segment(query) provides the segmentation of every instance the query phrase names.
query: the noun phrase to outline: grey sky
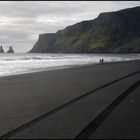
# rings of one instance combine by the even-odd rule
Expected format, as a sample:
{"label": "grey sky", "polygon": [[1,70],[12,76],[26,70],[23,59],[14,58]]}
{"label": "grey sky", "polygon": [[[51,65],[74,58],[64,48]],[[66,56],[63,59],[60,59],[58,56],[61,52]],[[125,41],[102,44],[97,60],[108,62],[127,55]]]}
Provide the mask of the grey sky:
{"label": "grey sky", "polygon": [[26,52],[30,50],[38,39],[38,35],[44,33],[56,32],[58,30],[65,28],[65,27],[84,20],[88,20],[96,18],[99,14],[99,13],[104,12],[115,11],[121,9],[138,6],[140,6],[140,1],[0,1],[0,45],[3,45],[4,49],[7,50],[9,45],[14,47],[12,48],[14,48],[16,52]]}

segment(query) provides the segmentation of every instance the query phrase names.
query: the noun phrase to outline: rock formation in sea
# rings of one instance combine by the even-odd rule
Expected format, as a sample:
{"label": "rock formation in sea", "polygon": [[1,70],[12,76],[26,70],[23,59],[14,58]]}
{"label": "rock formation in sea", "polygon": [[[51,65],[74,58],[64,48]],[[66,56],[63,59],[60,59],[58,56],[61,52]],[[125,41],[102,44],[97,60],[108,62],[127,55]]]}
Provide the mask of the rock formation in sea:
{"label": "rock formation in sea", "polygon": [[32,53],[140,53],[140,7],[134,7],[113,12],[109,12],[101,13],[97,18],[93,20],[83,21],[79,23],[69,26],[62,30],[60,30],[55,33],[51,33],[43,34],[39,35],[39,39],[38,40],[34,46],[30,51]]}
{"label": "rock formation in sea", "polygon": [[12,47],[9,47],[9,51],[8,49],[7,53],[14,53],[14,51]]}
{"label": "rock formation in sea", "polygon": [[0,53],[4,53],[4,50],[2,46],[0,46]]}

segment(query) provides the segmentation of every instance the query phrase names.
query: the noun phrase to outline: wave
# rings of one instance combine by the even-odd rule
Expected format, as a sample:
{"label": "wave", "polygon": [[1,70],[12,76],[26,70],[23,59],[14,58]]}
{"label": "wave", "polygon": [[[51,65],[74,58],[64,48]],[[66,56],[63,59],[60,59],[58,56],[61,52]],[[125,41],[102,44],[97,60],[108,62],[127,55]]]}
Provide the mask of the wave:
{"label": "wave", "polygon": [[139,59],[140,61],[140,54],[11,54],[3,54],[5,55],[0,55],[0,76],[12,75],[20,73],[30,72],[38,70],[47,69],[45,70],[59,69],[59,68],[75,66],[89,64],[94,64],[99,63],[99,59],[104,58],[105,62],[111,62],[124,61],[135,60]]}

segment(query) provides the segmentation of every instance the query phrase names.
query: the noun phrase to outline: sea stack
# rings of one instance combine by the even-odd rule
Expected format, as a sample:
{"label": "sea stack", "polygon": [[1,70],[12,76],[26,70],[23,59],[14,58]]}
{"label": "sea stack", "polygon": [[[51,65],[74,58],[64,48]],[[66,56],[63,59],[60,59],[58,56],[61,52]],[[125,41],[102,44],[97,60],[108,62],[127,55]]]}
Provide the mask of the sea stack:
{"label": "sea stack", "polygon": [[12,47],[9,47],[9,51],[8,49],[7,53],[14,53],[14,51]]}
{"label": "sea stack", "polygon": [[2,46],[0,48],[0,53],[4,53],[4,50]]}

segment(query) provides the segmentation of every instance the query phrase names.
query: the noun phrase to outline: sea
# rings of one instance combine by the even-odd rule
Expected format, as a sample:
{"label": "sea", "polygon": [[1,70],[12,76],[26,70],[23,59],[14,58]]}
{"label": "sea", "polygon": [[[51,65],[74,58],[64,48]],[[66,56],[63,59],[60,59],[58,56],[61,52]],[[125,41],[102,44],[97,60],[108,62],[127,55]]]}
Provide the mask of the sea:
{"label": "sea", "polygon": [[124,61],[137,60],[139,59],[140,61],[140,54],[64,54],[46,53],[42,54],[38,53],[18,53],[16,54],[0,54],[0,77],[5,76],[21,74],[26,73],[30,73],[39,71],[43,71],[61,69],[79,66],[82,65],[93,64],[98,64],[100,59],[103,58],[106,64],[107,63]]}

